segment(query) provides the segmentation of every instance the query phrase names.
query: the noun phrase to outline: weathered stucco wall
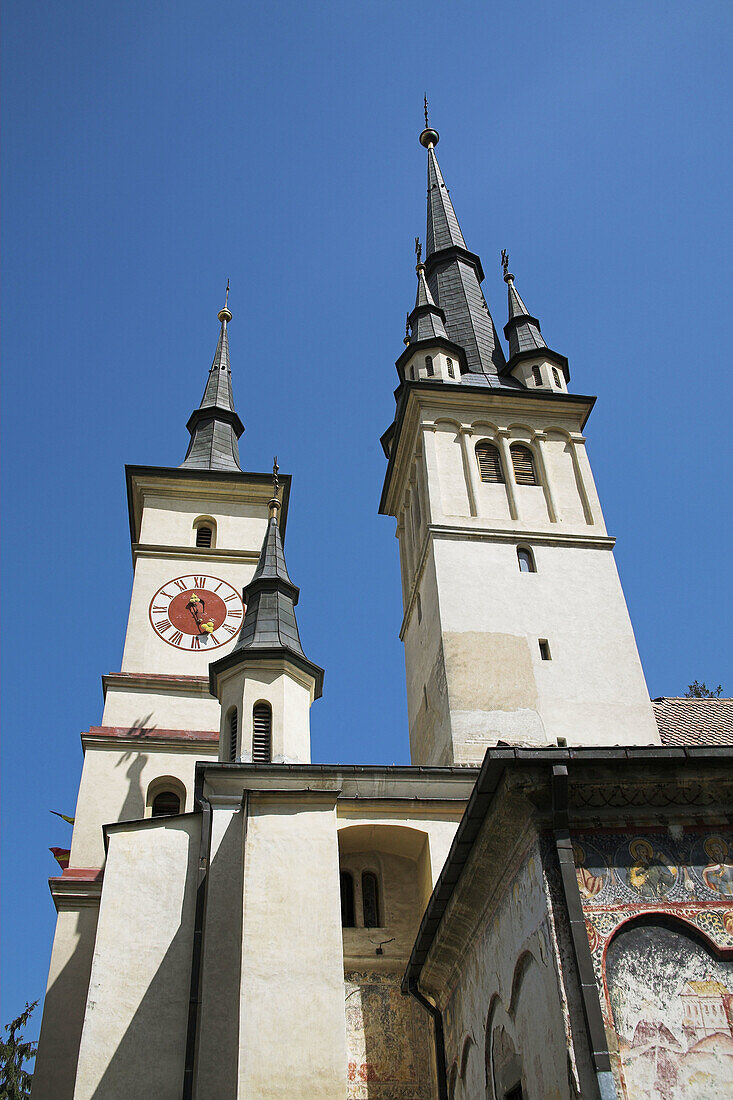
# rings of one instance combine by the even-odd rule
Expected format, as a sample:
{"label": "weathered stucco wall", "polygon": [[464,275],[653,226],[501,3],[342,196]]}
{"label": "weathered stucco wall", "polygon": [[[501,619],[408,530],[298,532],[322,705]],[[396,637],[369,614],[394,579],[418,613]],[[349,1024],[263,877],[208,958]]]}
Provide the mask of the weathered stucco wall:
{"label": "weathered stucco wall", "polygon": [[75,1100],[101,1100],[108,1097],[154,1097],[158,1100],[179,1100],[182,1089],[190,982],[196,875],[199,850],[200,815],[188,815],[114,826],[111,831],[74,1096]]}
{"label": "weathered stucco wall", "polygon": [[573,843],[576,873],[620,1096],[683,1099],[733,1096],[733,835],[727,828],[681,825],[665,830],[636,829],[574,830]]}
{"label": "weathered stucco wall", "polygon": [[481,914],[474,934],[466,939],[465,957],[444,1007],[447,1063],[456,1098],[489,1097],[498,1100],[519,1083],[527,1100],[552,1100],[574,1096],[573,1070],[568,1060],[569,1025],[556,952],[553,922],[539,844],[534,840],[517,853],[499,885],[490,881],[485,884],[494,897]]}
{"label": "weathered stucco wall", "polygon": [[427,1014],[414,999],[403,997],[400,990],[401,973],[388,973],[372,970],[348,970],[345,975],[345,1005],[347,1048],[347,1100],[432,1100],[435,1094],[435,1075],[430,1021]]}

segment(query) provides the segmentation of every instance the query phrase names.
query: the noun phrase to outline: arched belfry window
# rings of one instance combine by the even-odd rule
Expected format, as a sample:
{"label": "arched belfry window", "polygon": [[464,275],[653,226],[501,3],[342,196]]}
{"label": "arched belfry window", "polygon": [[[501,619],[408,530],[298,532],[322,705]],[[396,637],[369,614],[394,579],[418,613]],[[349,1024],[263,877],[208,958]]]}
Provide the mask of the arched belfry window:
{"label": "arched belfry window", "polygon": [[340,874],[341,921],[343,927],[355,927],[354,884],[352,873],[343,870]]}
{"label": "arched belfry window", "polygon": [[433,357],[429,356],[426,356],[425,361],[426,373],[429,377],[434,375]]}
{"label": "arched belfry window", "polygon": [[517,547],[517,553],[518,563],[520,571],[535,573],[537,570],[532,550],[526,547]]}
{"label": "arched belfry window", "polygon": [[158,793],[153,800],[151,810],[151,817],[180,814],[181,810],[181,804],[179,795],[174,791],[163,790]]}
{"label": "arched belfry window", "polygon": [[200,517],[194,522],[195,538],[195,545],[200,548],[212,548],[216,546],[216,522],[210,517]]}
{"label": "arched belfry window", "polygon": [[553,377],[555,384],[558,388],[561,388],[561,381],[558,369],[555,367],[553,367],[552,370]]}
{"label": "arched belfry window", "polygon": [[535,386],[542,386],[542,381],[541,368],[537,365],[532,366],[532,372]]}
{"label": "arched belfry window", "polygon": [[377,877],[373,872],[363,872],[362,877],[362,888],[363,922],[365,928],[374,928],[380,925],[379,887]]}
{"label": "arched belfry window", "polygon": [[447,364],[447,371],[449,378],[454,379],[455,375],[453,362],[451,358],[447,358],[446,362]]}
{"label": "arched belfry window", "polygon": [[232,707],[228,715],[229,753],[229,760],[235,762],[237,757],[238,737],[238,713],[236,707]]}
{"label": "arched belfry window", "polygon": [[270,705],[265,702],[256,703],[253,709],[253,729],[252,758],[254,763],[271,763],[271,741],[272,711]]}
{"label": "arched belfry window", "polygon": [[487,441],[481,441],[476,446],[475,450],[482,482],[504,483],[504,477],[499,450],[495,445]]}
{"label": "arched belfry window", "polygon": [[521,444],[514,444],[510,448],[515,479],[517,485],[538,485],[533,455],[531,450],[528,446]]}

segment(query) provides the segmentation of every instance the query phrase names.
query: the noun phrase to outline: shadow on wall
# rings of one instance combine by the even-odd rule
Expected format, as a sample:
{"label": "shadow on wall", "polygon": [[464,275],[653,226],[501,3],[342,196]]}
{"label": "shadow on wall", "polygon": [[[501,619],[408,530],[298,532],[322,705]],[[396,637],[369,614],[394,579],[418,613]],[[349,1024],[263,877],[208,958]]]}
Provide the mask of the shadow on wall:
{"label": "shadow on wall", "polygon": [[[32,1100],[111,1100],[120,1096],[130,1100],[180,1100],[183,1083],[193,949],[196,879],[199,849],[198,829],[188,841],[186,866],[176,868],[187,876],[181,909],[165,953],[141,994],[134,985],[141,972],[132,963],[145,958],[144,946],[149,936],[148,922],[157,905],[157,897],[119,899],[126,913],[124,952],[131,962],[129,973],[119,973],[92,1011],[104,1013],[107,1018],[130,1017],[115,1050],[99,1051],[105,1068],[97,1075],[96,1067],[83,1069],[76,1083],[79,1048],[88,998],[92,956],[95,952],[96,907],[83,908],[76,916],[80,925],[89,922],[72,956],[46,994],[44,1021],[50,1034],[41,1033],[41,1059],[34,1078]],[[224,1100],[236,1100],[238,1089],[239,999],[242,895],[241,868],[242,820],[236,813],[229,824],[209,868],[209,897],[216,896],[216,908],[227,914],[224,921],[209,920],[205,929],[202,998],[207,1022],[200,1028],[198,1094]],[[155,829],[180,829],[196,815],[155,818]],[[175,868],[157,878],[162,903]]]}
{"label": "shadow on wall", "polygon": [[75,913],[60,910],[59,923],[64,922],[66,936],[76,936],[76,946],[55,980],[46,992],[38,1048],[42,1056],[37,1060],[32,1085],[32,1100],[73,1100],[74,1086],[92,959],[98,912],[96,906],[84,906]]}
{"label": "shadow on wall", "polygon": [[[145,810],[145,797],[141,781],[142,772],[148,760],[148,756],[140,753],[138,749],[130,749],[122,755],[116,765],[118,767],[124,764],[129,764],[126,775],[129,781],[128,789],[122,806],[120,810],[118,820],[134,820],[143,818]],[[157,727],[147,725],[152,715],[152,712],[137,721],[126,731],[125,737],[130,738],[143,738],[148,732]]]}
{"label": "shadow on wall", "polygon": [[[94,1091],[79,1093],[90,1100],[107,1100],[123,1096],[129,1100],[180,1100],[183,1084],[193,945],[199,836],[195,832],[189,843],[186,885],[180,923]],[[196,1090],[200,1096],[216,1096],[218,1100],[236,1100],[238,1087],[239,1003],[242,897],[241,875],[232,868],[241,867],[242,814],[234,814],[209,866],[207,919],[204,933],[202,989],[203,1019],[199,1024],[199,1046]],[[129,957],[134,958],[136,943],[145,939],[146,927],[129,926]],[[164,827],[176,827],[176,823],[193,815],[156,819]],[[226,913],[226,921],[216,920],[216,913]],[[161,879],[161,893],[166,885]]]}

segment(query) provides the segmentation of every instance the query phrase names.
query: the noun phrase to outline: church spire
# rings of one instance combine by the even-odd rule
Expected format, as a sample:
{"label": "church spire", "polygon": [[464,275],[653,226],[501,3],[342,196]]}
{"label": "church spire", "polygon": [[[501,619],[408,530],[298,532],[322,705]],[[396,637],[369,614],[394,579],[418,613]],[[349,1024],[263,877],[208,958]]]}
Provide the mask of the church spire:
{"label": "church spire", "polygon": [[443,310],[448,338],[465,350],[467,364],[469,372],[495,376],[505,366],[505,359],[494,323],[480,287],[484,277],[480,257],[468,250],[435,154],[439,133],[427,124],[427,105],[426,101],[426,126],[420,135],[420,143],[426,148],[428,156],[427,226],[426,249],[426,278],[434,299]]}
{"label": "church spire", "polygon": [[504,332],[509,344],[509,351],[510,359],[521,352],[546,348],[547,346],[541,334],[539,320],[530,314],[514,284],[514,276],[509,270],[509,260],[507,250],[502,250],[502,264],[504,272],[504,277],[508,290],[508,321],[504,328]]}
{"label": "church spire", "polygon": [[[554,376],[550,377],[540,364],[545,360],[561,369],[564,377],[565,385],[570,381],[570,375],[567,358],[549,348],[541,333],[539,320],[530,314],[514,283],[514,276],[509,270],[509,259],[507,251],[503,249],[501,253],[501,261],[508,294],[508,320],[504,328],[504,333],[509,345],[509,359],[505,368],[505,372],[521,379],[526,372],[531,369],[536,373],[532,385],[545,385],[550,388],[563,388],[558,378],[553,387]],[[514,371],[519,364],[523,364],[518,374]]]}
{"label": "church spire", "polygon": [[418,281],[415,306],[413,310],[408,316],[408,322],[410,334],[409,343],[414,343],[421,340],[442,339],[447,339],[447,335],[444,322],[445,316],[442,310],[435,303],[426,279],[425,272],[426,268],[421,259],[422,247],[417,237],[414,244],[417,258],[416,271]]}
{"label": "church spire", "polygon": [[228,306],[229,282],[227,281],[225,304],[218,314],[221,327],[216,350],[200,406],[192,414],[187,424],[191,439],[182,468],[240,472],[238,440],[245,428],[235,410],[232,392],[227,325],[233,318]]}

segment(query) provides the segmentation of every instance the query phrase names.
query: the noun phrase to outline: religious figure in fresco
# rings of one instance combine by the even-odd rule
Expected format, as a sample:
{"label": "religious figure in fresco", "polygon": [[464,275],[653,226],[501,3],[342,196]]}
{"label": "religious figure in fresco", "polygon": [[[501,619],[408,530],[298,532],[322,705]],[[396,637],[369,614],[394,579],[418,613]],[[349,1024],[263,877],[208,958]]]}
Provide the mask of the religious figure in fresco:
{"label": "religious figure in fresco", "polygon": [[577,843],[573,843],[573,853],[579,890],[582,896],[588,899],[595,897],[603,887],[606,877],[604,873],[596,874],[586,866],[586,854],[582,846]]}
{"label": "religious figure in fresco", "polygon": [[678,872],[677,867],[670,865],[665,854],[658,850],[655,852],[652,844],[645,838],[637,838],[629,843],[629,851],[635,862],[628,868],[628,884],[642,896],[648,898],[664,897],[675,883]]}
{"label": "religious figure in fresco", "polygon": [[704,841],[704,849],[711,862],[702,870],[702,878],[709,889],[728,897],[733,897],[733,864],[728,860],[729,848],[727,843],[719,836],[711,836]]}

